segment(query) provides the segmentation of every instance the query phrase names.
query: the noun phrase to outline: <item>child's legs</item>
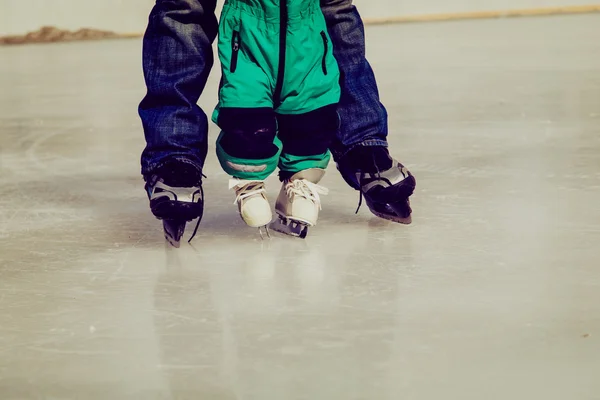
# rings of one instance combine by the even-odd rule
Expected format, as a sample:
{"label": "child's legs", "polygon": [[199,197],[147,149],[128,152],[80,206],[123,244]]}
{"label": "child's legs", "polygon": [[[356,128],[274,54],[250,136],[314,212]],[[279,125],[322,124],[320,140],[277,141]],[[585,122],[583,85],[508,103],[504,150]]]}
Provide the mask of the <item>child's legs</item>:
{"label": "child's legs", "polygon": [[302,114],[278,114],[279,138],[283,144],[281,155],[279,159],[280,176],[282,180],[290,177],[297,172],[312,168],[325,169],[330,161],[330,154],[328,149],[336,135],[339,125],[339,118],[336,110],[337,105],[333,104]]}
{"label": "child's legs", "polygon": [[276,137],[277,129],[276,117],[273,107],[272,91],[273,81],[262,67],[257,64],[257,40],[252,34],[252,21],[245,20],[243,25],[237,10],[225,6],[222,14],[218,47],[222,70],[222,78],[219,94],[219,102],[213,114],[213,120],[222,130],[217,141],[217,155],[223,170],[232,176],[242,179],[264,179],[273,173],[277,165],[281,146]]}
{"label": "child's legs", "polygon": [[322,14],[319,9],[304,21],[296,21],[288,36],[288,42],[285,78],[282,94],[282,103],[277,106],[279,133],[279,137],[284,145],[279,164],[281,171],[280,178],[285,179],[297,172],[312,168],[326,168],[330,159],[329,148],[337,134],[339,126],[339,117],[337,113],[337,104],[340,98],[339,71]]}

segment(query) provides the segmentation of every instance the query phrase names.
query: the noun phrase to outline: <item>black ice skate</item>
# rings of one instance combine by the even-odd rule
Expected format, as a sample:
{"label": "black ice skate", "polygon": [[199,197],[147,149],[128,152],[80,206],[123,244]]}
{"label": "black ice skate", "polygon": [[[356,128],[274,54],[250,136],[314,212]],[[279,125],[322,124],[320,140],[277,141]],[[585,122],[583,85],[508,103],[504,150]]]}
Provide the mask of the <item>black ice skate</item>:
{"label": "black ice skate", "polygon": [[202,186],[202,174],[192,164],[181,162],[169,162],[150,176],[146,183],[146,189],[150,202],[151,211],[158,219],[163,221],[165,239],[176,248],[180,247],[180,241],[184,233],[187,222],[198,219],[195,229],[188,242],[192,240],[196,234],[203,215],[204,205],[204,196]]}
{"label": "black ice skate", "polygon": [[361,206],[363,196],[371,212],[378,217],[403,224],[409,224],[413,221],[409,198],[413,193],[416,186],[416,178],[399,162],[391,158],[386,148],[379,146],[358,146],[338,162],[337,167],[348,184],[361,192],[357,213]]}

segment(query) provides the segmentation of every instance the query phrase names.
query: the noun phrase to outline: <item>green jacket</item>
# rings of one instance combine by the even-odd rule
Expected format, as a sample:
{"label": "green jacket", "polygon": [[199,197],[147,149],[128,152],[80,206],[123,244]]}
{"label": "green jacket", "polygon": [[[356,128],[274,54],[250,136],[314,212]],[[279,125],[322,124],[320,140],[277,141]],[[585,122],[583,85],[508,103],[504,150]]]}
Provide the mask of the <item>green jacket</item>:
{"label": "green jacket", "polygon": [[218,122],[218,110],[222,107],[251,108],[273,107],[280,114],[302,114],[338,102],[340,97],[339,72],[322,12],[319,0],[226,0],[220,19],[218,51],[222,67],[222,80],[219,96],[220,100],[213,116],[214,123]]}

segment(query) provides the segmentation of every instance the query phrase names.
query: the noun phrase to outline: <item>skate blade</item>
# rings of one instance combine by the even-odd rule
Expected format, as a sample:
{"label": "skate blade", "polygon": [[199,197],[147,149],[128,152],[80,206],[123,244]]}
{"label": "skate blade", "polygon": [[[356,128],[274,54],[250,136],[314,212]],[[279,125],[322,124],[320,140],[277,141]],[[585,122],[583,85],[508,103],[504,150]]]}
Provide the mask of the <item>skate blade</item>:
{"label": "skate blade", "polygon": [[275,231],[286,235],[300,238],[305,239],[307,235],[308,231],[308,225],[279,217],[271,223],[270,228]]}
{"label": "skate blade", "polygon": [[265,240],[265,235],[263,232],[263,228],[265,231],[266,235],[268,239],[272,239],[271,238],[269,227],[270,226],[266,225],[258,228],[259,234],[262,240]]}
{"label": "skate blade", "polygon": [[402,224],[408,225],[412,223],[412,214],[407,217],[399,217],[399,216],[380,213],[376,211],[371,210],[372,213],[376,216],[382,219]]}
{"label": "skate blade", "polygon": [[406,199],[404,203],[399,202],[395,204],[389,204],[384,206],[385,212],[377,208],[376,204],[371,203],[367,199],[367,205],[371,213],[376,216],[382,219],[398,223],[407,225],[412,223],[412,210],[410,206],[410,200]]}
{"label": "skate blade", "polygon": [[181,243],[180,240],[176,240],[176,239],[167,234],[164,234],[165,238],[170,245],[175,248],[180,248]]}
{"label": "skate blade", "polygon": [[180,248],[181,243],[180,242],[185,230],[186,222],[177,221],[171,220],[163,220],[164,236],[168,243],[172,246],[176,248]]}

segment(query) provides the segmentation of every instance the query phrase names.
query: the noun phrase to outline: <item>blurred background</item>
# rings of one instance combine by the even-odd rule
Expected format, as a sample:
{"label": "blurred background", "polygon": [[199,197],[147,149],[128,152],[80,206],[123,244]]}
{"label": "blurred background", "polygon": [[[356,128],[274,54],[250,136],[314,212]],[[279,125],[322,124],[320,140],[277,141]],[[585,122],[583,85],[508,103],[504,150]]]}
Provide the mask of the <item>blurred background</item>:
{"label": "blurred background", "polygon": [[[154,0],[106,0],[102,1],[84,0],[32,0],[28,1],[18,0],[2,0],[0,16],[0,35],[23,34],[46,25],[51,25],[64,29],[73,30],[86,27],[114,31],[120,33],[136,33],[143,32],[149,11],[153,4]],[[405,16],[492,11],[516,9],[529,9],[555,7],[569,7],[593,4],[593,2],[582,0],[376,0],[357,0],[356,4],[364,18],[378,18],[394,16]],[[224,0],[219,0],[219,6]]]}

